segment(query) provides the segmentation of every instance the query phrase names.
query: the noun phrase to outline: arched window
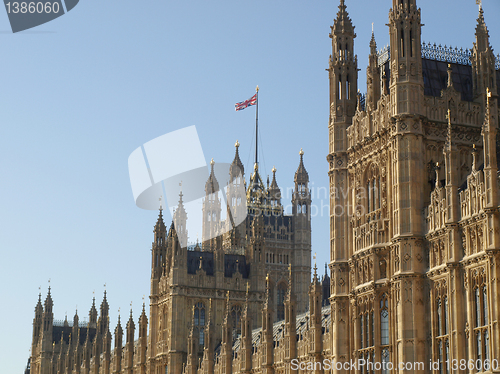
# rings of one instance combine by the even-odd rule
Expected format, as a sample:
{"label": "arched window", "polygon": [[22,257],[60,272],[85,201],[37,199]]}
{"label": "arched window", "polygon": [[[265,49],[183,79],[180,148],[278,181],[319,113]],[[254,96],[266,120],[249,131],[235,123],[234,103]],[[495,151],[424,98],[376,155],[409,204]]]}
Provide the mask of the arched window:
{"label": "arched window", "polygon": [[387,295],[384,294],[380,302],[380,312],[381,328],[380,326],[381,332],[381,345],[384,346],[389,345],[389,317],[388,304]]}
{"label": "arched window", "polygon": [[[389,318],[388,299],[386,294],[383,294],[380,303],[380,340],[381,350],[382,364],[386,363],[386,364],[390,361],[389,344]],[[382,374],[388,374],[387,365],[383,365]]]}
{"label": "arched window", "polygon": [[484,326],[485,324],[486,326],[489,322],[488,319],[488,308],[487,295],[486,286],[483,286],[482,290],[483,304]]}
{"label": "arched window", "polygon": [[481,319],[481,314],[480,295],[480,291],[478,286],[475,290],[475,303],[476,323],[476,327],[482,326]]}
{"label": "arched window", "polygon": [[442,316],[441,301],[439,298],[437,301],[437,325],[438,336],[444,335],[442,333]]}
{"label": "arched window", "polygon": [[[475,323],[474,329],[475,339],[473,340],[475,344],[476,358],[484,363],[485,361],[490,359],[490,343],[489,334],[490,324],[488,306],[488,293],[484,269],[482,274],[475,274],[473,293],[474,297],[473,301],[474,305],[473,309],[474,313],[473,319]],[[483,367],[478,371],[486,371]]]}
{"label": "arched window", "polygon": [[444,322],[444,333],[447,334],[449,333],[449,329],[448,314],[448,300],[445,296],[443,300],[444,304],[443,316]]}
{"label": "arched window", "polygon": [[[342,95],[342,77],[343,76],[339,75],[338,88],[337,94],[337,98],[338,100],[342,100],[343,96]],[[340,49],[340,46],[339,47]]]}
{"label": "arched window", "polygon": [[236,335],[241,333],[241,321],[242,309],[240,305],[233,305],[231,309],[231,318],[233,330],[233,335],[236,334]]}
{"label": "arched window", "polygon": [[279,321],[284,319],[285,310],[284,309],[284,305],[285,297],[287,289],[286,285],[284,283],[280,283],[277,288],[277,320]]}
{"label": "arched window", "polygon": [[204,346],[204,338],[205,316],[205,307],[203,303],[202,302],[198,302],[195,306],[194,313],[194,325],[198,328],[199,334],[199,346],[202,347]]}

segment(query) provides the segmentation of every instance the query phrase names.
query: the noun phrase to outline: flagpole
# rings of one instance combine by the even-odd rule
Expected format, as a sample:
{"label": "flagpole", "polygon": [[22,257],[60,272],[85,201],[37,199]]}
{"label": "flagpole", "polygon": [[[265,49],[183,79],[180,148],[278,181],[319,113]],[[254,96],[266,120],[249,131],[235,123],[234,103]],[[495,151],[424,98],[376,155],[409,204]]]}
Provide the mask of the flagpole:
{"label": "flagpole", "polygon": [[255,165],[258,166],[258,94],[259,88],[257,85],[256,90],[256,138],[255,157]]}

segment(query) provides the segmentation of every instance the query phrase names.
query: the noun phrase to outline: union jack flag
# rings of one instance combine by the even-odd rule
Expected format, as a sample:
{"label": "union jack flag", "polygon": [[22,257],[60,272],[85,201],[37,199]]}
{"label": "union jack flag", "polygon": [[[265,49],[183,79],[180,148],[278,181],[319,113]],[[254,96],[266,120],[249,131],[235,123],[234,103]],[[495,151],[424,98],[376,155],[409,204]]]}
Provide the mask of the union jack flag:
{"label": "union jack flag", "polygon": [[249,99],[235,104],[235,110],[238,111],[242,110],[248,107],[249,106],[256,105],[257,101],[257,94],[256,94]]}

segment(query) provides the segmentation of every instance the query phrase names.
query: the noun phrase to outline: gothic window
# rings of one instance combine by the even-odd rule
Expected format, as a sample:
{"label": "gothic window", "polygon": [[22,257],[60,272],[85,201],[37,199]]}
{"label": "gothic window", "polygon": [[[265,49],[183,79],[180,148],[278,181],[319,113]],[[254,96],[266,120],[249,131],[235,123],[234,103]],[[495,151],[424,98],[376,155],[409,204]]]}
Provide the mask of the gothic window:
{"label": "gothic window", "polygon": [[401,51],[401,57],[405,57],[405,39],[404,41],[405,37],[404,31],[405,30],[401,29],[401,41],[400,45]]}
{"label": "gothic window", "polygon": [[281,283],[278,285],[277,292],[277,320],[279,321],[284,319],[284,304],[286,292],[287,288],[285,284]]}
{"label": "gothic window", "polygon": [[486,285],[478,285],[474,290],[474,298],[475,322],[475,327],[474,331],[476,338],[475,346],[478,360],[489,360],[489,329],[487,291]]}
{"label": "gothic window", "polygon": [[231,309],[231,318],[233,329],[234,334],[236,334],[236,335],[241,333],[241,321],[242,309],[240,305],[233,305]]}
{"label": "gothic window", "polygon": [[342,95],[342,77],[343,76],[339,75],[338,88],[337,92],[337,96],[338,100],[342,100],[343,96]]}
{"label": "gothic window", "polygon": [[388,301],[387,296],[385,293],[380,300],[380,335],[381,355],[383,367],[382,374],[388,374],[387,365],[390,359],[389,348],[389,316]]}
{"label": "gothic window", "polygon": [[[449,308],[447,294],[447,290],[444,283],[438,283],[438,287],[436,291],[436,295],[437,299],[434,305],[433,310],[435,317],[435,338],[437,350],[435,353],[441,362],[443,359],[445,363],[449,356]],[[444,374],[449,372],[447,365],[444,363],[439,368],[439,372]]]}
{"label": "gothic window", "polygon": [[349,99],[351,96],[350,91],[350,87],[349,76],[348,74],[346,78],[345,87],[346,99]]}
{"label": "gothic window", "polygon": [[444,297],[443,301],[444,311],[443,310],[444,318],[443,317],[444,321],[443,323],[444,325],[444,333],[448,335],[449,329],[448,314],[448,301],[447,297]]}
{"label": "gothic window", "polygon": [[[359,312],[359,345],[360,349],[358,352],[358,357],[362,358],[368,362],[375,362],[375,344],[374,333],[375,325],[373,308],[373,304],[371,302],[367,302],[360,305],[358,312]],[[371,374],[373,370],[367,370],[370,368],[366,367],[362,370],[362,374]]]}
{"label": "gothic window", "polygon": [[308,213],[307,212],[306,204],[303,204],[302,207],[302,213],[304,214]]}
{"label": "gothic window", "polygon": [[238,197],[237,200],[237,204],[238,206],[241,205],[241,197]]}
{"label": "gothic window", "polygon": [[199,346],[202,347],[204,346],[204,338],[205,316],[205,307],[203,303],[202,302],[198,302],[195,306],[194,313],[194,325],[198,328],[199,334]]}

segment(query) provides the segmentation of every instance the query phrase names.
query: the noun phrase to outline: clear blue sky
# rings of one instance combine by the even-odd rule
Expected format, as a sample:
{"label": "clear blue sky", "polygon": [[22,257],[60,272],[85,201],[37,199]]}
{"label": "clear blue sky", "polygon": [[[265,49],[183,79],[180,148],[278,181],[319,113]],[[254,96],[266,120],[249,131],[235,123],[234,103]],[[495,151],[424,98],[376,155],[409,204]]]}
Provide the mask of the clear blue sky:
{"label": "clear blue sky", "polygon": [[[19,34],[11,34],[6,13],[0,10],[0,45],[2,76],[0,80],[0,251],[0,281],[2,285],[0,316],[0,374],[22,373],[29,355],[34,311],[40,285],[44,300],[50,277],[56,319],[72,318],[77,305],[80,318],[87,317],[94,289],[99,305],[106,282],[113,330],[120,307],[126,319],[132,300],[135,319],[139,316],[143,295],[149,295],[150,248],[157,212],[141,210],[134,205],[126,162],[131,152],[145,142],[177,129],[196,124],[206,158],[229,163],[234,155],[234,142],[239,139],[242,160],[250,171],[255,112],[254,107],[235,113],[234,103],[251,97],[257,84],[261,87],[259,105],[263,175],[269,174],[275,164],[280,187],[291,187],[302,147],[313,188],[327,187],[328,91],[327,65],[332,46],[328,35],[339,5],[337,0],[289,1],[153,1],[83,0],[70,13],[50,23]],[[417,0],[422,10],[423,40],[467,48],[472,46],[478,7],[473,0]],[[345,0],[358,35],[355,46],[360,70],[360,91],[366,91],[365,74],[372,21],[379,48],[388,43],[387,15],[392,1]],[[313,252],[317,252],[321,271],[329,256],[328,211],[313,218]],[[484,8],[492,46],[500,50],[500,24],[493,23],[500,13],[500,1],[484,0]],[[315,205],[328,204],[326,196],[320,196]]]}

